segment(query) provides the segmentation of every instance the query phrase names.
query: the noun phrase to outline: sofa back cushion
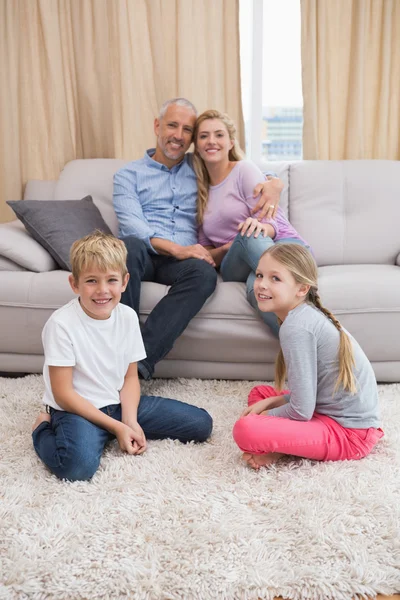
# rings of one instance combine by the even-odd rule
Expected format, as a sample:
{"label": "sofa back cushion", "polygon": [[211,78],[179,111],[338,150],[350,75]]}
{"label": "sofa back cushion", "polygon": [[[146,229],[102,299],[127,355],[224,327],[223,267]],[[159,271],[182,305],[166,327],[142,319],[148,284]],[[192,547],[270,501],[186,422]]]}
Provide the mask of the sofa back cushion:
{"label": "sofa back cushion", "polygon": [[400,219],[400,161],[362,160],[347,161],[304,161],[291,164],[289,176],[289,219],[293,225],[312,246],[318,265],[353,264],[395,264],[396,258],[400,251],[399,223]]}
{"label": "sofa back cushion", "polygon": [[112,202],[113,190],[113,177],[114,173],[124,166],[128,161],[120,159],[78,159],[67,163],[61,172],[58,180],[55,186],[54,195],[54,200],[76,199],[80,199],[86,195],[91,195],[94,203],[99,210],[104,220],[107,224],[114,235],[118,235],[118,222],[114,211]]}

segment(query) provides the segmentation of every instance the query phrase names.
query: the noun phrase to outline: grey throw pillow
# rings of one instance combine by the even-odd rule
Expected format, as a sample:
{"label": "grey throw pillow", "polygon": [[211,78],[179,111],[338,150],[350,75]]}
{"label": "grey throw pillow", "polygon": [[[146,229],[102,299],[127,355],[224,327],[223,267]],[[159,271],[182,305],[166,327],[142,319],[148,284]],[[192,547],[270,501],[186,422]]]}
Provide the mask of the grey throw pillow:
{"label": "grey throw pillow", "polygon": [[13,210],[31,236],[47,250],[62,269],[70,271],[69,255],[70,249],[75,241],[91,233],[96,230],[100,230],[106,233],[112,233],[103,219],[91,196],[87,196],[80,200],[34,200],[8,201],[7,203]]}

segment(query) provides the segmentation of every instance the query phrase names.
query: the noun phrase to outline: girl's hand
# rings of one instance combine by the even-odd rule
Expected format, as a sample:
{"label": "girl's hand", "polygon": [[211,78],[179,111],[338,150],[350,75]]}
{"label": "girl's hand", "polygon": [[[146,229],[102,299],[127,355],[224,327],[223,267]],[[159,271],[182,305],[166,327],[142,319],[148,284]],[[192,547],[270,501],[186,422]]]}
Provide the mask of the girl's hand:
{"label": "girl's hand", "polygon": [[146,439],[143,430],[137,422],[131,422],[129,425],[121,422],[116,434],[117,440],[121,450],[133,455],[142,454],[146,449]]}
{"label": "girl's hand", "polygon": [[267,410],[269,407],[271,403],[271,398],[267,398],[265,399],[260,401],[256,403],[251,406],[249,406],[242,412],[241,417],[247,416],[251,414],[260,414]]}
{"label": "girl's hand", "polygon": [[269,233],[271,229],[271,225],[267,223],[263,223],[259,222],[256,218],[248,217],[245,221],[240,223],[238,227],[239,233],[240,231],[242,238],[246,233],[248,238],[249,237],[254,234],[254,236],[256,239],[261,232],[265,238]]}

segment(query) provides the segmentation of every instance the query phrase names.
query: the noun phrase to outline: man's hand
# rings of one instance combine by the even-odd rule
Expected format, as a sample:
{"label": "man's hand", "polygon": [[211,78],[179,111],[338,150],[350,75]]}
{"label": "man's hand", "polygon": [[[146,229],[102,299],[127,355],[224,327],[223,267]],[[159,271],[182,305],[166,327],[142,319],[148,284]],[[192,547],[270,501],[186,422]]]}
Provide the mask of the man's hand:
{"label": "man's hand", "polygon": [[132,422],[128,424],[121,422],[116,432],[117,440],[121,450],[129,454],[134,455],[142,454],[146,449],[146,439],[143,430],[137,422]]}
{"label": "man's hand", "polygon": [[280,195],[284,187],[283,182],[278,178],[270,176],[267,176],[267,180],[263,183],[258,184],[254,190],[253,197],[257,197],[261,192],[261,195],[256,205],[252,210],[252,214],[256,214],[260,211],[257,217],[260,220],[265,217],[270,218],[274,218],[277,211],[280,199]]}
{"label": "man's hand", "polygon": [[249,217],[243,222],[239,224],[238,229],[242,237],[247,233],[247,238],[254,234],[254,238],[257,238],[262,231],[263,237],[269,236],[274,239],[275,235],[275,230],[270,224],[266,223],[260,223],[257,219]]}
{"label": "man's hand", "polygon": [[203,246],[199,244],[188,246],[180,246],[176,249],[173,256],[179,260],[184,260],[190,258],[196,258],[202,260],[204,260],[214,267],[216,266],[215,262],[209,251]]}

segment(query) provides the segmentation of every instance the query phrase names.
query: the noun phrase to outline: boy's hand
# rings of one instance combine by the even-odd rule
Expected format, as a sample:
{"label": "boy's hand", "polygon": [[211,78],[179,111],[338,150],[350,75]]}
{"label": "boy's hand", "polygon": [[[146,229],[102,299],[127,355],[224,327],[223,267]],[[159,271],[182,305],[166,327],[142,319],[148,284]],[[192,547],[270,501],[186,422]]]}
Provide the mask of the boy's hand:
{"label": "boy's hand", "polygon": [[116,433],[117,440],[121,450],[133,455],[142,454],[146,449],[146,439],[143,430],[137,422],[133,422],[129,424],[121,423]]}

